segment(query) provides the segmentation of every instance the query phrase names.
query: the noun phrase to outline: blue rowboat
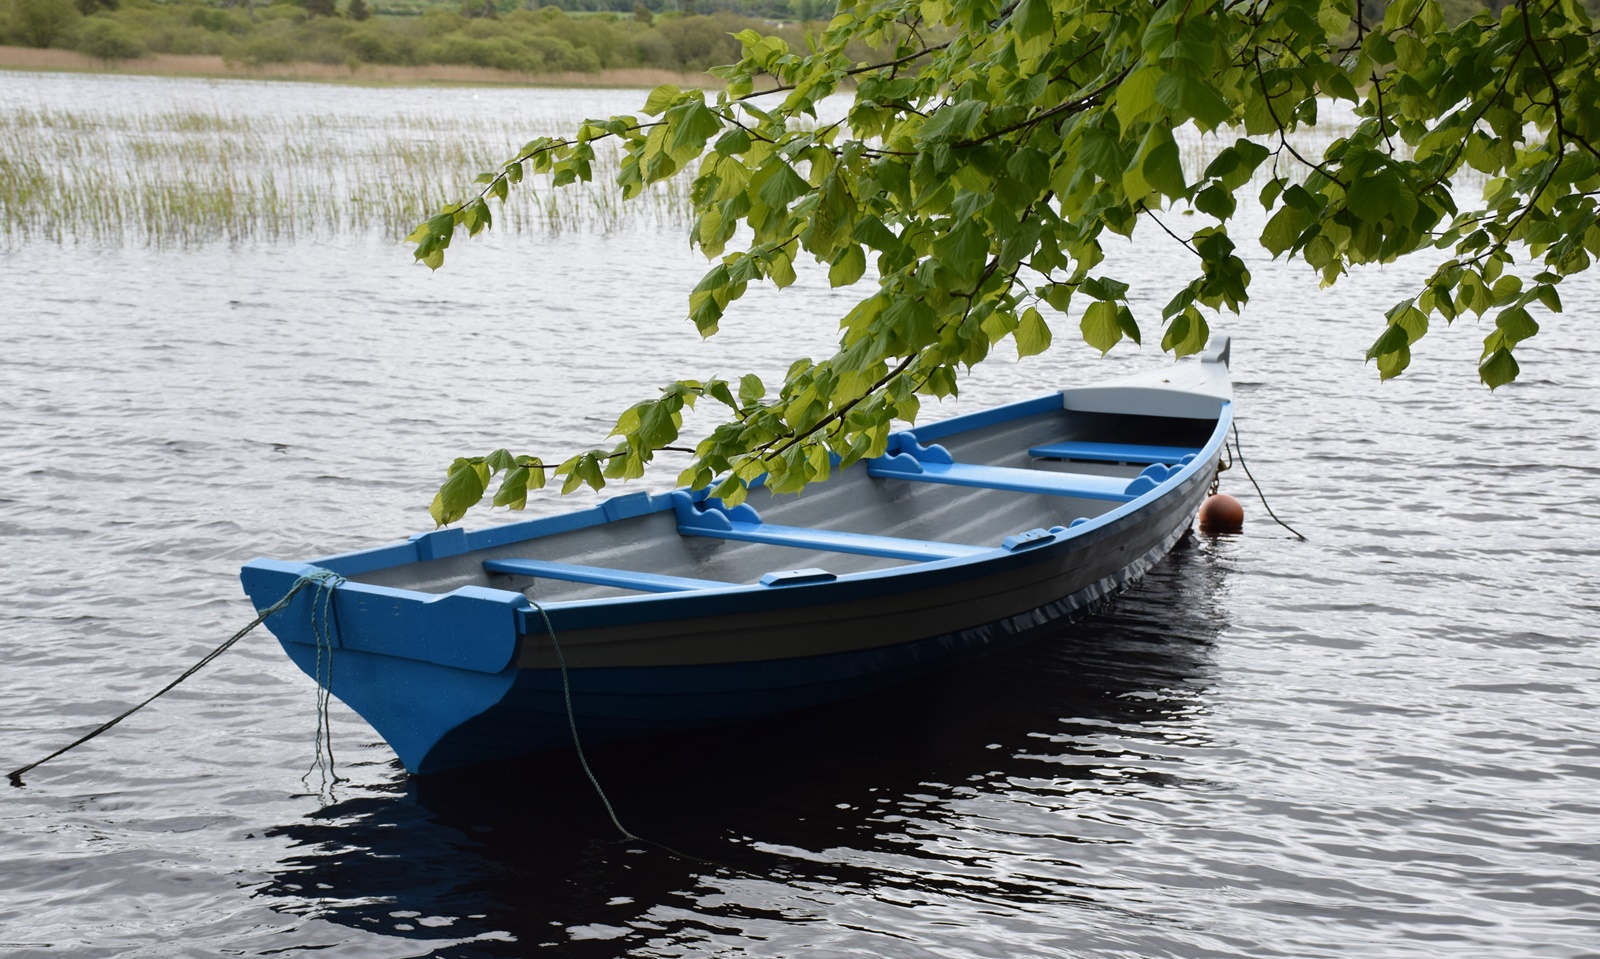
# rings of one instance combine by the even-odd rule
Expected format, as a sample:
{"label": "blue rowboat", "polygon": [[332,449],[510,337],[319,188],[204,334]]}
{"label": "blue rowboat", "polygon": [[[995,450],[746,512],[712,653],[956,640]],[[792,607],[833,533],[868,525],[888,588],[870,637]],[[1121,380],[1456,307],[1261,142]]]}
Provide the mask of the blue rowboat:
{"label": "blue rowboat", "polygon": [[1144,573],[1185,535],[1212,482],[1231,417],[1228,340],[1216,336],[1206,354],[1159,371],[1051,394],[894,434],[885,456],[855,464],[798,496],[753,489],[746,503],[730,508],[696,490],[627,494],[572,513],[472,531],[450,528],[414,535],[405,542],[298,563],[257,558],[243,568],[242,584],[258,610],[276,604],[302,577],[330,569],[344,581],[303,591],[265,621],[297,664],[372,725],[412,773],[424,774],[571,745],[565,676],[573,720],[585,743],[648,736],[736,722],[865,694],[1083,613]]}

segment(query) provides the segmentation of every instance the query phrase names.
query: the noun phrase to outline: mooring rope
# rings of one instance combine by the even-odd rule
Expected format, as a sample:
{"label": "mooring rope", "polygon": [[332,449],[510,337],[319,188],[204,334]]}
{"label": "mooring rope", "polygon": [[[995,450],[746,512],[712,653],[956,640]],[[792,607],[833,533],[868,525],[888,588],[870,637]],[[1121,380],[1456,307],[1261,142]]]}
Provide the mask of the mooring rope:
{"label": "mooring rope", "polygon": [[574,747],[583,770],[600,799],[613,825],[625,837],[636,842],[647,842],[633,833],[624,826],[616,814],[613,806],[589,764],[582,745],[576,721],[571,692],[568,667],[548,614],[538,602],[530,598],[530,602],[540,614],[558,661],[567,720]]}
{"label": "mooring rope", "polygon": [[587,760],[579,735],[573,703],[568,668],[549,615],[539,603],[530,597],[530,601],[541,617],[558,660],[566,714],[572,741],[583,771],[600,799],[612,823],[622,836],[631,841],[656,848],[683,861],[701,864],[752,878],[765,878],[748,871],[709,859],[685,853],[659,842],[638,836],[623,825],[616,813],[612,804]]}
{"label": "mooring rope", "polygon": [[[314,770],[320,773],[318,792],[320,797],[326,793],[331,800],[331,785],[349,780],[337,774],[333,749],[330,713],[333,676],[333,587],[345,581],[342,577],[332,573],[312,602],[311,621],[317,651],[316,670],[316,724],[313,762],[300,779],[310,789],[309,777]],[[321,600],[321,622],[318,621],[318,599]]]}
{"label": "mooring rope", "polygon": [[[267,617],[286,608],[301,589],[314,585],[322,592],[326,610],[333,588],[345,579],[330,570],[316,568],[298,578],[282,598],[258,614],[253,621],[210,652],[172,681],[148,698],[76,740],[39,760],[11,771],[7,776],[12,786],[21,788],[24,784],[21,776],[33,769],[99,736],[174,688],[204,667],[263,622]],[[315,628],[315,609],[313,609],[313,623]],[[321,724],[319,715],[319,741]]]}
{"label": "mooring rope", "polygon": [[1303,542],[1308,539],[1282,520],[1276,515],[1268,504],[1263,492],[1251,473],[1245,461],[1240,443],[1237,421],[1232,422],[1232,428],[1234,440],[1232,451],[1255,489],[1261,502],[1271,518],[1281,526],[1286,529]]}
{"label": "mooring rope", "polygon": [[[14,787],[24,787],[23,774],[101,735],[185,681],[274,614],[287,607],[303,587],[316,586],[320,595],[312,600],[311,619],[317,650],[318,717],[316,735],[316,758],[301,781],[306,783],[313,769],[324,771],[323,787],[346,780],[336,775],[328,713],[331,694],[334,628],[332,590],[346,579],[328,569],[315,568],[295,580],[284,596],[258,614],[256,618],[154,694],[71,743],[37,761],[11,771],[7,776]],[[623,825],[587,759],[578,730],[567,664],[549,615],[538,602],[530,600],[540,614],[560,668],[564,704],[571,737],[583,771],[602,802],[612,824],[625,839],[657,848],[677,858],[745,875],[754,874],[715,861],[687,854],[661,843],[638,836]]]}

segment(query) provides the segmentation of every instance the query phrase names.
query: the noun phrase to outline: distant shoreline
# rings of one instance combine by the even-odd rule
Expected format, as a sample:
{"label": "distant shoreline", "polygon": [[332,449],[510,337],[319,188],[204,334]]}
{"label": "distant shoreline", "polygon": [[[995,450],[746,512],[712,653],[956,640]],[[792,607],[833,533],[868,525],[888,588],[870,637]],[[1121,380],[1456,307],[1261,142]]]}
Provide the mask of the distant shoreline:
{"label": "distant shoreline", "polygon": [[565,72],[546,74],[522,74],[482,67],[447,65],[402,66],[363,64],[353,67],[309,62],[248,64],[227,62],[221,56],[163,54],[112,63],[71,50],[0,46],[0,70],[92,73],[96,74],[314,82],[382,86],[478,85],[580,88],[651,88],[667,82],[686,87],[716,88],[721,85],[710,75],[643,68],[601,70],[597,73]]}

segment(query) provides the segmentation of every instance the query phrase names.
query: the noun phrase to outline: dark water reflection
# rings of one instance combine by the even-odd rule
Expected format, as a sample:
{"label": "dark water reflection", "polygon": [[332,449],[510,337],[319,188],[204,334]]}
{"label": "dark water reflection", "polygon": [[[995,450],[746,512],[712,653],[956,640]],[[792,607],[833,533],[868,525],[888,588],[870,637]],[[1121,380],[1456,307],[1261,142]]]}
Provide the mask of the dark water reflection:
{"label": "dark water reflection", "polygon": [[1077,860],[1078,847],[1126,842],[1141,802],[1159,802],[1169,786],[1194,783],[1184,757],[1209,745],[1194,720],[1205,713],[1214,639],[1228,624],[1213,598],[1224,571],[1217,546],[1190,538],[1139,586],[1092,619],[875,698],[696,737],[591,750],[590,762],[624,824],[649,844],[620,840],[573,756],[557,755],[409,782],[396,795],[351,799],[276,830],[299,850],[257,894],[279,901],[273,907],[403,939],[436,941],[441,956],[516,956],[546,944],[572,956],[653,955],[727,936],[760,936],[763,925],[835,920],[837,903],[857,896],[916,909],[920,923],[871,948],[908,956],[934,946],[927,912],[988,910],[1024,916],[1034,908],[1125,908],[1103,901],[1115,887]]}

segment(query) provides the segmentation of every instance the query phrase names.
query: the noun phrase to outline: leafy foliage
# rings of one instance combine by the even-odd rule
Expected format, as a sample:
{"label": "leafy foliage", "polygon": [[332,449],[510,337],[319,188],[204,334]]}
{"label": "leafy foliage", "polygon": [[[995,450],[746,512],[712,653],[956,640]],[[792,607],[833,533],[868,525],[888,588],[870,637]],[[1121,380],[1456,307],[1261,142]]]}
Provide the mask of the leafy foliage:
{"label": "leafy foliage", "polygon": [[[1204,348],[1212,314],[1244,305],[1251,280],[1228,229],[1242,188],[1256,181],[1269,218],[1258,240],[1275,256],[1300,257],[1331,284],[1350,268],[1436,247],[1451,253],[1416,296],[1394,306],[1369,354],[1383,379],[1401,374],[1433,318],[1493,315],[1478,374],[1492,389],[1516,377],[1515,348],[1539,330],[1533,313],[1559,310],[1558,284],[1600,255],[1600,68],[1590,16],[1575,0],[1526,0],[1449,26],[1437,0],[1395,0],[1376,23],[1359,19],[1355,0],[1164,0],[856,0],[805,51],[750,29],[737,34],[743,56],[716,72],[728,85],[718,96],[662,86],[635,115],[588,121],[569,139],[536,139],[484,182],[479,197],[447,207],[412,234],[417,256],[437,268],[458,227],[473,235],[490,222],[486,201],[542,173],[556,186],[588,178],[596,141],[617,140],[626,154],[616,186],[631,197],[648,183],[692,169],[697,219],[690,238],[714,264],[688,296],[688,317],[708,337],[752,281],[788,286],[802,254],[825,264],[835,286],[877,278],[842,320],[838,352],[819,361],[797,360],[781,384],[678,381],[618,419],[614,449],[582,453],[554,468],[564,490],[639,475],[657,452],[677,441],[680,408],[705,395],[728,406],[728,418],[697,444],[680,480],[735,503],[758,476],[776,491],[794,490],[862,457],[882,454],[893,422],[915,420],[922,396],[954,395],[958,376],[1009,338],[1020,356],[1041,352],[1075,300],[1083,339],[1102,351],[1143,335],[1124,283],[1099,271],[1106,233],[1129,236],[1144,217],[1194,253],[1195,275],[1161,311],[1162,348],[1182,356]],[[514,476],[517,460],[498,455],[458,460],[433,511],[438,523],[452,522],[477,500],[496,472]],[[1328,97],[1355,103],[1360,123],[1317,155],[1303,155],[1289,135],[1315,123]],[[1202,170],[1185,166],[1173,133],[1187,123],[1229,141]],[[1470,170],[1489,178],[1481,208],[1463,209],[1455,182]],[[854,85],[845,122],[815,121],[819,100]],[[1194,207],[1213,221],[1184,234],[1162,216],[1175,206]],[[882,51],[876,63],[858,62],[846,49],[863,40]]]}
{"label": "leafy foliage", "polygon": [[[494,20],[483,17],[485,4],[435,6],[419,16],[391,16],[391,4],[360,0],[343,4],[346,16],[338,17],[335,0],[302,0],[223,8],[202,0],[14,0],[8,17],[6,4],[0,2],[0,43],[68,47],[104,59],[120,59],[147,54],[209,54],[249,64],[301,62],[403,66],[464,65],[528,74],[644,68],[693,73],[737,57],[741,46],[730,35],[760,22],[727,12],[706,16],[660,16],[646,24],[628,14],[569,16],[556,8],[520,9],[513,3]],[[794,25],[777,29],[801,44],[803,29]]]}
{"label": "leafy foliage", "polygon": [[71,35],[79,18],[79,13],[71,0],[17,0],[11,6],[6,32],[13,41],[37,48],[47,48],[58,41]]}

